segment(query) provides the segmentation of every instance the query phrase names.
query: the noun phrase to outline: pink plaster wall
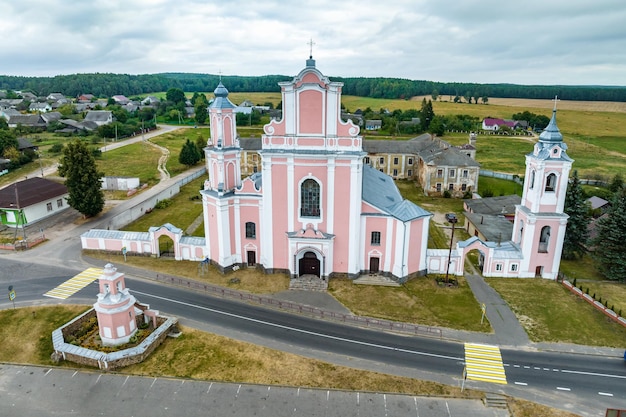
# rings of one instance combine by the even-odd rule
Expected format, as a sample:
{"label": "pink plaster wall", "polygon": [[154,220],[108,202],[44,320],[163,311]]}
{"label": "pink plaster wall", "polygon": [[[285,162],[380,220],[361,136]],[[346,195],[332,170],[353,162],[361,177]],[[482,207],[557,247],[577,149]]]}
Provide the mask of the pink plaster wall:
{"label": "pink plaster wall", "polygon": [[324,105],[322,92],[313,90],[308,90],[300,92],[299,96],[299,112],[298,116],[299,126],[299,132],[303,134],[323,134],[323,115]]}
{"label": "pink plaster wall", "polygon": [[421,258],[426,255],[422,247],[422,239],[423,233],[426,233],[424,225],[425,223],[424,219],[418,219],[411,222],[410,230],[409,249],[407,266],[409,274],[410,273],[420,270],[420,262],[425,259]]}
{"label": "pink plaster wall", "polygon": [[[288,268],[288,248],[286,236],[286,232],[294,230],[294,225],[288,225],[287,187],[287,166],[282,163],[287,161],[275,158],[276,163],[272,168],[272,212],[273,230],[267,232],[273,234],[273,246],[274,268]],[[297,183],[297,174],[293,182]]]}
{"label": "pink plaster wall", "polygon": [[[364,252],[362,255],[365,262],[364,268],[369,269],[369,263],[370,253],[375,250],[381,252],[379,268],[383,271],[386,258],[385,260],[386,245],[392,243],[389,239],[393,238],[387,232],[387,217],[369,216],[365,218],[365,232],[363,237],[365,245],[364,246]],[[371,243],[371,237],[373,231],[377,231],[381,233],[381,243],[377,245]]]}

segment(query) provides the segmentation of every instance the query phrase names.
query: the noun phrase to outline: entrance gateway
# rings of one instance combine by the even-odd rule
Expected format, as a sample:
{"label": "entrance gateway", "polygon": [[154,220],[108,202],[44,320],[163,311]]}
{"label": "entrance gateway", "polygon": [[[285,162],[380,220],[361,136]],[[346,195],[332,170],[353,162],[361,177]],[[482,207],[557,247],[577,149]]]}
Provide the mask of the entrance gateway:
{"label": "entrance gateway", "polygon": [[299,276],[306,275],[314,275],[320,278],[320,262],[315,253],[310,251],[304,253],[302,258],[299,262]]}

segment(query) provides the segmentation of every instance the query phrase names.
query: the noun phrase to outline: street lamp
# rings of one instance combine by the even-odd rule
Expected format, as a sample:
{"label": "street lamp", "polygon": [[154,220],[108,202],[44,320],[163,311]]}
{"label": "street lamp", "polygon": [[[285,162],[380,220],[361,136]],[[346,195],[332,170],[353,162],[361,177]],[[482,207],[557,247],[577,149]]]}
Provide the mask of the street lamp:
{"label": "street lamp", "polygon": [[448,282],[449,271],[451,260],[451,254],[453,243],[454,233],[455,229],[455,225],[458,221],[458,219],[454,213],[447,213],[445,216],[446,220],[451,224],[452,224],[452,230],[449,251],[448,260],[446,270],[446,275],[445,279],[446,285]]}

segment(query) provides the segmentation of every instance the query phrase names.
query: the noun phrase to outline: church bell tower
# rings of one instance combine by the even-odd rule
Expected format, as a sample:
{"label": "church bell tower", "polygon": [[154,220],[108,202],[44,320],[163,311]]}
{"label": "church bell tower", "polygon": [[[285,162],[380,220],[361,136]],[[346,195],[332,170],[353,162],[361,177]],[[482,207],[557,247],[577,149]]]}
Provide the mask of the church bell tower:
{"label": "church bell tower", "polygon": [[526,155],[526,167],[523,194],[520,205],[516,207],[513,235],[513,242],[520,247],[522,254],[519,277],[540,277],[550,279],[556,278],[559,268],[568,215],[563,212],[569,176],[573,161],[567,154],[567,146],[563,141],[563,137],[556,124],[556,99],[551,121],[540,135],[532,153]]}

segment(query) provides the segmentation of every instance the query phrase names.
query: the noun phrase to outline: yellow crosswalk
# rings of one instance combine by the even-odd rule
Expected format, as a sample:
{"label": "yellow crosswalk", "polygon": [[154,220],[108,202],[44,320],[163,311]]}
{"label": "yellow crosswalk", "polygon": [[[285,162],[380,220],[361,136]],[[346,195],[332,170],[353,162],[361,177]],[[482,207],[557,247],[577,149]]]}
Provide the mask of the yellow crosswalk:
{"label": "yellow crosswalk", "polygon": [[101,268],[89,268],[61,284],[55,288],[45,293],[44,296],[60,299],[66,299],[93,282],[100,277],[103,271]]}
{"label": "yellow crosswalk", "polygon": [[507,384],[505,373],[500,350],[497,346],[493,346],[480,344],[465,343],[465,357],[466,375],[467,379],[503,384]]}

